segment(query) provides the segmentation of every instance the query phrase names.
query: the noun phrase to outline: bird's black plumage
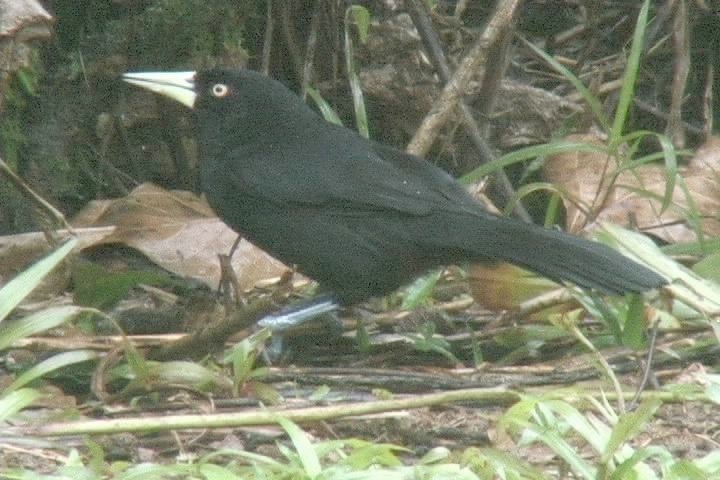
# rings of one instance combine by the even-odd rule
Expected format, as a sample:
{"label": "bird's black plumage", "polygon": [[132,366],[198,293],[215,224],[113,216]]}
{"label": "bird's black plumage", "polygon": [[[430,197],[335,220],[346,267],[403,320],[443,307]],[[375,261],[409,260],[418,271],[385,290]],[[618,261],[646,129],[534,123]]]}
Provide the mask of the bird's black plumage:
{"label": "bird's black plumage", "polygon": [[363,138],[349,129],[329,124],[280,83],[250,70],[217,69],[197,73],[186,88],[194,88],[195,99],[183,101],[195,108],[201,163],[201,185],[211,205],[227,224],[261,248],[319,282],[343,304],[352,304],[372,296],[385,295],[428,269],[442,265],[470,262],[508,261],[558,281],[565,281],[611,294],[643,291],[666,283],[662,277],[602,244],[488,213],[448,174],[426,161],[393,148]]}

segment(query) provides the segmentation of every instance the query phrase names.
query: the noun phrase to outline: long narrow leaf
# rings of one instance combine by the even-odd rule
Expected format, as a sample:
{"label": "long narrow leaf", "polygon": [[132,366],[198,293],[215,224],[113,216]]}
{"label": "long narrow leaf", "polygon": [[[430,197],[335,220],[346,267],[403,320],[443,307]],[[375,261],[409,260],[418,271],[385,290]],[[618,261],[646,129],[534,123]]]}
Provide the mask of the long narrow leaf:
{"label": "long narrow leaf", "polygon": [[345,17],[345,52],[346,68],[352,94],[357,127],[359,133],[365,138],[369,138],[369,132],[367,115],[365,107],[364,98],[359,79],[355,67],[353,42],[350,33],[350,15],[358,26],[361,42],[366,38],[370,15],[366,8],[356,5],[352,5],[347,9]]}
{"label": "long narrow leaf", "polygon": [[528,147],[511,152],[491,162],[487,163],[463,176],[460,181],[467,184],[479,181],[486,176],[494,172],[516,163],[537,157],[555,155],[560,153],[573,152],[606,152],[605,147],[588,143],[580,142],[559,141],[542,145]]}
{"label": "long narrow leaf", "polygon": [[636,158],[632,162],[624,164],[623,168],[630,168],[654,161],[658,159],[663,159],[665,164],[665,170],[666,184],[661,207],[661,213],[665,211],[671,204],[676,183],[678,176],[678,166],[677,159],[678,153],[671,141],[666,135],[644,130],[640,130],[631,133],[623,137],[620,141],[622,143],[629,143],[630,141],[643,139],[648,136],[654,136],[658,141],[661,147],[662,152],[645,156],[639,162]]}
{"label": "long narrow leaf", "polygon": [[623,444],[637,435],[642,429],[646,427],[657,410],[663,403],[657,399],[653,399],[642,403],[635,411],[623,414],[620,418],[618,422],[613,428],[610,437],[606,443],[602,458],[602,463],[609,463],[611,457],[615,455]]}
{"label": "long narrow leaf", "polygon": [[531,425],[527,428],[534,433],[537,437],[542,442],[556,454],[565,461],[572,470],[581,478],[588,480],[593,480],[597,478],[596,474],[597,470],[589,463],[583,459],[576,449],[572,446],[563,438],[562,438],[557,430],[549,429],[535,425]]}
{"label": "long narrow leaf", "polygon": [[540,57],[549,65],[568,80],[588,104],[595,117],[602,127],[604,131],[609,131],[610,127],[607,117],[604,112],[600,101],[582,82],[574,73],[560,63],[555,58],[525,39],[520,37],[527,47],[531,49],[534,53]]}
{"label": "long narrow leaf", "polygon": [[48,373],[55,371],[66,366],[84,362],[98,358],[98,353],[90,350],[78,350],[74,351],[64,352],[49,358],[34,366],[23,373],[10,385],[4,390],[6,393],[17,390],[21,388],[34,380],[42,377]]}
{"label": "long narrow leaf", "polygon": [[335,111],[321,95],[317,90],[307,85],[306,90],[307,92],[319,108],[320,112],[325,120],[331,123],[341,126],[343,125],[341,120]]}
{"label": "long narrow leaf", "polygon": [[437,270],[416,279],[406,288],[406,295],[400,307],[405,310],[411,310],[417,307],[426,301],[431,295],[441,276],[442,272],[441,270]]}
{"label": "long narrow leaf", "polygon": [[[610,475],[609,480],[623,480],[631,478],[657,478],[647,465],[641,463],[645,460],[654,457],[670,457],[669,453],[664,448],[651,446],[650,447],[642,448],[634,452],[631,456],[620,463],[615,471]],[[646,470],[647,474],[643,476],[638,476],[637,470],[641,471]],[[636,472],[631,472],[636,469]]]}
{"label": "long narrow leaf", "polygon": [[78,242],[77,238],[73,237],[67,241],[53,252],[24,271],[5,285],[0,291],[0,322],[30,293],[31,293],[50,272],[71,252]]}
{"label": "long narrow leaf", "polygon": [[647,23],[649,4],[649,0],[645,0],[642,5],[638,17],[629,56],[621,89],[617,108],[613,123],[609,140],[609,144],[613,150],[620,144],[631,103],[632,103],[635,84],[639,70],[640,60]]}
{"label": "long narrow leaf", "polygon": [[309,478],[314,478],[321,473],[322,469],[318,456],[312,443],[305,432],[294,423],[278,415],[277,420],[278,422],[286,432],[292,441],[296,451],[305,471]]}
{"label": "long narrow leaf", "polygon": [[72,318],[78,314],[90,310],[81,307],[73,306],[61,306],[40,311],[14,322],[8,327],[4,328],[0,334],[0,351],[10,347],[15,341],[58,326]]}
{"label": "long narrow leaf", "polygon": [[3,422],[10,417],[21,410],[30,405],[42,395],[41,393],[33,389],[23,389],[12,392],[0,398],[0,422]]}

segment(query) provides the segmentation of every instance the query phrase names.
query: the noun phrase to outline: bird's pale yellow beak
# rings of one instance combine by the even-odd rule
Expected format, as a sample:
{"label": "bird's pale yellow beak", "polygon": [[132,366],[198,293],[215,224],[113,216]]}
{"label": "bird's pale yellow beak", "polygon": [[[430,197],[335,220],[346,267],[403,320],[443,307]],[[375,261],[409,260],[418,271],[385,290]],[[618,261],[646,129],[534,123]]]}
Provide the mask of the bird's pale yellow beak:
{"label": "bird's pale yellow beak", "polygon": [[195,71],[185,71],[183,72],[149,72],[127,73],[121,77],[124,81],[170,98],[177,101],[190,108],[193,108],[195,102],[196,96],[194,80]]}

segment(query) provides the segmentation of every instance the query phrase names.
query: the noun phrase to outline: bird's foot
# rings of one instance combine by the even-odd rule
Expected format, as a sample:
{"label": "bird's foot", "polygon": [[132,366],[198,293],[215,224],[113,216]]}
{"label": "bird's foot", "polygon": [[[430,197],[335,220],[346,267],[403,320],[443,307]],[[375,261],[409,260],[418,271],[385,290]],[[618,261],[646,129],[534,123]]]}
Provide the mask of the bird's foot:
{"label": "bird's foot", "polygon": [[328,295],[322,295],[292,305],[278,312],[263,317],[258,323],[259,327],[268,328],[274,333],[282,333],[288,330],[299,326],[313,319],[328,313],[333,312],[339,309],[339,305],[335,299]]}

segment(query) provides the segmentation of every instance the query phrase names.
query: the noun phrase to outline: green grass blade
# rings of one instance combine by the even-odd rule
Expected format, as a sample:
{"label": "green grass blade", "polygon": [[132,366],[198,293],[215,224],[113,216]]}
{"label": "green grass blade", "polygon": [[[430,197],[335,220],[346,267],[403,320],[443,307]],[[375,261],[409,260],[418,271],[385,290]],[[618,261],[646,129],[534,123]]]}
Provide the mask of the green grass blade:
{"label": "green grass blade", "polygon": [[60,369],[66,366],[97,359],[98,353],[90,350],[79,350],[75,351],[64,352],[49,358],[34,366],[23,373],[10,385],[5,390],[5,394],[19,389],[31,382],[49,373]]}
{"label": "green grass blade", "polygon": [[642,463],[646,460],[654,457],[667,456],[667,452],[664,448],[649,446],[651,447],[642,448],[634,452],[631,456],[620,463],[615,471],[610,475],[608,480],[623,480],[635,478],[658,478],[651,473],[647,476],[638,476],[638,472],[632,470],[648,469],[649,467]]}
{"label": "green grass blade", "polygon": [[637,351],[647,347],[647,341],[645,317],[645,303],[643,297],[638,293],[626,295],[627,309],[624,316],[622,332],[622,344]]}
{"label": "green grass blade", "polygon": [[436,270],[415,280],[406,288],[405,292],[406,294],[401,305],[401,309],[406,310],[411,310],[416,308],[427,301],[430,298],[435,287],[441,277],[442,271],[440,270]]}
{"label": "green grass blade", "polygon": [[350,16],[358,26],[360,40],[363,41],[367,36],[367,29],[369,25],[370,14],[364,7],[353,5],[346,10],[345,21],[345,50],[346,68],[352,94],[357,127],[359,133],[365,138],[369,138],[369,131],[367,115],[365,106],[364,97],[355,67],[353,42],[350,33]]}
{"label": "green grass blade", "polygon": [[569,467],[573,470],[578,477],[587,480],[594,480],[597,478],[596,469],[583,459],[579,452],[564,439],[560,435],[559,430],[532,425],[527,428],[534,433],[545,445],[566,462]]}
{"label": "green grass blade", "polygon": [[6,284],[0,291],[0,322],[34,289],[38,286],[45,277],[71,252],[78,242],[77,238],[73,237],[67,241],[50,254],[27,269]]}
{"label": "green grass blade", "polygon": [[666,184],[661,207],[661,214],[670,206],[672,199],[678,176],[678,164],[677,159],[678,153],[669,137],[665,135],[643,130],[628,134],[619,141],[622,143],[629,143],[635,140],[640,140],[648,136],[655,136],[663,151],[648,155],[624,164],[625,169],[649,163],[660,159],[664,159]]}
{"label": "green grass blade", "polygon": [[527,47],[531,49],[535,54],[542,58],[545,62],[568,80],[588,104],[592,112],[604,131],[610,131],[610,126],[607,117],[604,112],[600,101],[582,82],[574,73],[556,60],[553,56],[542,50],[524,38],[520,37]]}
{"label": "green grass blade", "polygon": [[339,117],[335,111],[321,95],[317,90],[307,85],[306,90],[307,92],[319,108],[320,112],[325,120],[331,123],[341,126],[343,125]]}
{"label": "green grass blade", "polygon": [[560,141],[541,145],[528,147],[511,152],[493,161],[483,165],[463,176],[460,181],[467,184],[477,182],[491,173],[502,169],[510,165],[520,162],[538,157],[554,155],[561,153],[574,152],[596,152],[605,153],[607,149],[603,146],[582,142]]}
{"label": "green grass blade", "polygon": [[606,443],[601,462],[605,464],[609,463],[611,458],[618,452],[623,444],[633,438],[647,426],[657,410],[663,404],[659,399],[654,399],[642,403],[635,411],[621,415],[618,422],[613,428],[610,437]]}
{"label": "green grass blade", "polygon": [[82,312],[87,312],[88,309],[75,306],[64,306],[51,308],[37,312],[19,320],[4,328],[0,337],[0,351],[10,347],[15,341],[58,326],[62,324]]}
{"label": "green grass blade", "polygon": [[322,472],[321,464],[314,447],[306,433],[294,423],[284,418],[278,416],[277,421],[287,433],[293,444],[305,471],[309,478],[314,478]]}
{"label": "green grass blade", "polygon": [[0,398],[0,422],[3,422],[26,407],[30,405],[42,395],[41,393],[33,389],[22,389],[13,392]]}
{"label": "green grass blade", "polygon": [[560,197],[565,193],[555,185],[545,182],[535,182],[524,185],[517,190],[513,196],[505,206],[504,213],[507,215],[511,214],[514,209],[523,198],[535,192],[544,191],[559,197]]}
{"label": "green grass blade", "polygon": [[228,468],[217,465],[204,463],[204,464],[198,465],[198,471],[202,476],[206,480],[243,480],[243,477],[236,475],[231,471]]}
{"label": "green grass blade", "polygon": [[646,30],[649,5],[649,0],[645,0],[642,5],[637,20],[627,64],[619,97],[618,105],[613,122],[612,129],[610,133],[609,143],[611,150],[615,150],[620,144],[629,111],[633,98],[635,83],[638,75],[640,62]]}

